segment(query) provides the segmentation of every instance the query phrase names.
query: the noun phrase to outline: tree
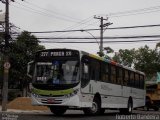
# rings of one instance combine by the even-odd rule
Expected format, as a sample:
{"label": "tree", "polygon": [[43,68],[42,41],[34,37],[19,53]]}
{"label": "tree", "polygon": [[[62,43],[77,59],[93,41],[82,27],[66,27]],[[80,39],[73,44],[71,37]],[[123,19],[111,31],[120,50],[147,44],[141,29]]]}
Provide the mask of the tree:
{"label": "tree", "polygon": [[111,59],[108,54],[113,53],[115,51],[113,49],[109,47],[105,47],[104,50],[106,51],[106,55],[105,53],[104,58],[109,59]]}
{"label": "tree", "polygon": [[158,48],[159,47],[160,49],[160,43],[160,42],[156,44],[156,48]]}
{"label": "tree", "polygon": [[135,57],[135,49],[127,50],[129,49],[122,50],[124,49],[120,49],[119,52],[114,55],[112,59],[117,62],[125,66],[126,66],[130,67],[134,65]]}
{"label": "tree", "polygon": [[105,47],[104,50],[106,50],[106,54],[111,53],[115,52],[114,51],[113,49],[109,47]]}
{"label": "tree", "polygon": [[21,83],[21,88],[24,89],[27,87],[28,81],[29,79],[27,75],[27,63],[32,60],[33,60],[34,54],[36,51],[40,50],[45,49],[44,46],[39,45],[39,42],[35,36],[30,34],[29,32],[25,31],[21,33],[22,34],[18,36],[16,41],[11,43],[10,46],[11,50],[10,51],[9,57],[10,55],[10,61],[11,65],[9,81],[11,85],[15,83],[15,81],[16,81]]}
{"label": "tree", "polygon": [[160,53],[156,48],[154,49],[150,49],[146,44],[145,46],[138,49],[137,50],[133,49],[130,50],[126,49],[124,50],[120,49],[118,54],[114,54],[116,55],[112,58],[116,61],[121,64],[126,66],[131,67],[131,66],[137,70],[141,71],[145,73],[148,78],[148,76],[152,76],[157,73],[160,69]]}
{"label": "tree", "polygon": [[154,74],[158,71],[160,70],[160,60],[159,56],[160,57],[158,53],[157,49],[150,49],[146,44],[145,46],[138,49],[136,53],[136,56],[135,69],[137,69],[144,72],[149,75],[149,74],[153,75]]}

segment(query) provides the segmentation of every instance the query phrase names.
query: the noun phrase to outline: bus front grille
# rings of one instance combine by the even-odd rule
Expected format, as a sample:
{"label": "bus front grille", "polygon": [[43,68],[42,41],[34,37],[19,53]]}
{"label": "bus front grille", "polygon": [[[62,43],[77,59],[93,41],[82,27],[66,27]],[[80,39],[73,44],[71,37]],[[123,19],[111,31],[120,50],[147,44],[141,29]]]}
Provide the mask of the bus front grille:
{"label": "bus front grille", "polygon": [[60,104],[64,101],[63,100],[51,98],[46,99],[48,98],[44,99],[41,99],[41,103],[48,104]]}

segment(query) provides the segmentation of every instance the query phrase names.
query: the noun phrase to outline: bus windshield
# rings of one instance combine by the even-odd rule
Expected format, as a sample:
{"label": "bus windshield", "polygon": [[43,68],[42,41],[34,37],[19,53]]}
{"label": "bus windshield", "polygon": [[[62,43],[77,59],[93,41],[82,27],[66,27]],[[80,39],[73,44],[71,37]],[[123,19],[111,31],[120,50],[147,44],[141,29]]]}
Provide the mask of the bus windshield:
{"label": "bus windshield", "polygon": [[79,62],[75,60],[55,60],[51,62],[37,62],[36,66],[36,70],[35,77],[36,75],[34,82],[36,84],[46,84],[53,85],[60,84],[58,85],[63,84],[74,84],[79,82]]}

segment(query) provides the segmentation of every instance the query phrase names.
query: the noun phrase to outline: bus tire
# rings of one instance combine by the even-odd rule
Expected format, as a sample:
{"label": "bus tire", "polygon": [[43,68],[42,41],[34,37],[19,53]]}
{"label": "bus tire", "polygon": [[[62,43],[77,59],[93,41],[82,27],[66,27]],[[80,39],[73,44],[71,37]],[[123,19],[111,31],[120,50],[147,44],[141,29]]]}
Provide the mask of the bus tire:
{"label": "bus tire", "polygon": [[99,115],[102,111],[101,112],[101,107],[100,100],[98,98],[94,98],[92,105],[92,107],[90,108],[84,108],[83,110],[84,114],[89,115]]}
{"label": "bus tire", "polygon": [[131,99],[129,99],[128,103],[127,107],[128,106],[126,110],[127,115],[128,114],[132,114],[133,108],[133,104]]}
{"label": "bus tire", "polygon": [[57,116],[61,116],[62,115],[67,111],[67,107],[57,106],[51,106],[49,107],[51,112]]}
{"label": "bus tire", "polygon": [[119,110],[121,115],[122,114],[127,114],[127,115],[132,113],[133,108],[133,104],[131,98],[128,102],[127,108],[120,108]]}

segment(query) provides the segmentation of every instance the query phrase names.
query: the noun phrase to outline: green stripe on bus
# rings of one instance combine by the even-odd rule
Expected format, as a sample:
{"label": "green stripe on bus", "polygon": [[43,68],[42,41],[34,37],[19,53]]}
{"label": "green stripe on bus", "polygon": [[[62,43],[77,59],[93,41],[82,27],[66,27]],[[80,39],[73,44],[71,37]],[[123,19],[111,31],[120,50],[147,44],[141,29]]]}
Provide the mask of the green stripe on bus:
{"label": "green stripe on bus", "polygon": [[54,91],[48,90],[42,90],[34,88],[32,90],[33,93],[41,95],[52,95],[50,96],[55,95],[64,95],[69,94],[73,92],[73,89],[59,90]]}

